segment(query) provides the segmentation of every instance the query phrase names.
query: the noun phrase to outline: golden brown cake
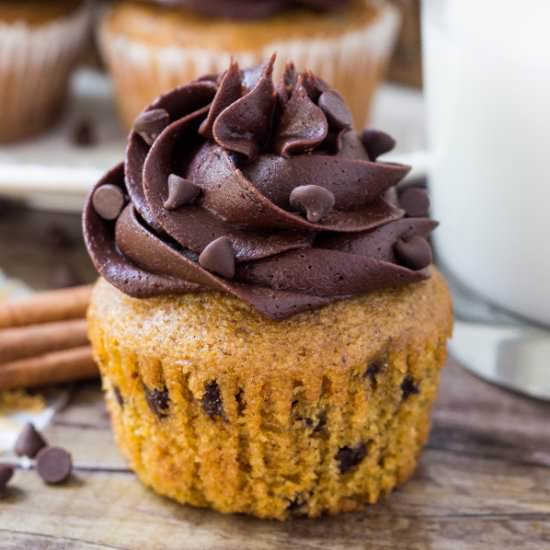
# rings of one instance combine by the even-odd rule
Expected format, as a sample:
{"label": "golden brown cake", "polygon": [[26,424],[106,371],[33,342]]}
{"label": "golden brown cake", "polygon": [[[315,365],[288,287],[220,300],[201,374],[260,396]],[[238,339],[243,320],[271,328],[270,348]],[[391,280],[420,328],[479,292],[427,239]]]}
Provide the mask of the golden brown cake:
{"label": "golden brown cake", "polygon": [[384,72],[398,27],[398,14],[395,8],[379,0],[352,0],[346,8],[326,13],[303,8],[285,9],[266,18],[247,20],[208,17],[186,9],[135,1],[124,1],[116,5],[104,20],[100,34],[104,56],[114,79],[117,101],[124,125],[129,128],[142,109],[160,94],[202,75],[221,73],[232,56],[244,66],[258,64],[269,58],[274,51],[278,53],[276,76],[281,75],[285,62],[292,59],[300,70],[309,69],[329,81],[347,99],[358,126],[365,125],[372,95]]}
{"label": "golden brown cake", "polygon": [[311,72],[299,73],[289,64],[280,83],[273,83],[273,59],[260,69],[242,70],[233,62],[222,75],[198,80],[164,95],[139,116],[130,135],[125,162],[106,174],[91,193],[84,211],[84,233],[90,256],[102,277],[94,290],[88,315],[90,339],[103,379],[117,441],[140,479],[160,494],[187,504],[281,520],[293,515],[316,516],[354,510],[366,503],[373,503],[410,477],[429,431],[431,410],[452,326],[452,304],[444,279],[431,265],[432,256],[427,237],[437,224],[428,218],[429,202],[424,189],[395,189],[409,168],[377,159],[395,145],[388,135],[370,128],[358,135],[352,127],[352,116],[341,96]]}
{"label": "golden brown cake", "polygon": [[34,135],[49,127],[56,119],[63,106],[70,76],[78,58],[87,33],[89,17],[87,3],[79,0],[45,1],[31,0],[14,1],[0,2],[0,51],[3,55],[0,69],[0,142],[12,142]]}

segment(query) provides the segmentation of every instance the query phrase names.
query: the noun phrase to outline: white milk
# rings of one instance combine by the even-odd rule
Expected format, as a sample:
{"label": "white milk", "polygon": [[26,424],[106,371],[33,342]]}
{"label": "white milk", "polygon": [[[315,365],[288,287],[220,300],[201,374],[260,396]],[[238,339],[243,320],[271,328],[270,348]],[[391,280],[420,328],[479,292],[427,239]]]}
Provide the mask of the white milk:
{"label": "white milk", "polygon": [[424,55],[430,148],[433,158],[430,175],[434,214],[442,223],[435,236],[437,253],[442,262],[460,281],[492,302],[528,318],[550,325],[550,0],[424,0],[423,12]]}

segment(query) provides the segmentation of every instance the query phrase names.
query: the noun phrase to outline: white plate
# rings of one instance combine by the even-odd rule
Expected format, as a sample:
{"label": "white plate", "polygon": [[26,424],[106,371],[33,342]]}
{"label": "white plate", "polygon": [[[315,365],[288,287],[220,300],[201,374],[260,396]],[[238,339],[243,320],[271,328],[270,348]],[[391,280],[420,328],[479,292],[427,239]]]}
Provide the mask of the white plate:
{"label": "white plate", "polygon": [[[0,195],[27,199],[36,206],[57,210],[79,210],[91,186],[111,167],[123,158],[126,140],[119,125],[113,100],[111,80],[99,72],[81,68],[74,76],[70,104],[63,120],[49,132],[33,140],[18,144],[0,147]],[[414,165],[411,177],[422,176],[425,171],[425,155],[416,152],[424,150],[424,110],[422,94],[415,90],[385,84],[380,90],[375,100],[372,122],[373,127],[384,129],[398,140],[398,148],[387,159]],[[71,135],[79,120],[92,120],[98,143],[90,147],[79,147],[72,142]]]}

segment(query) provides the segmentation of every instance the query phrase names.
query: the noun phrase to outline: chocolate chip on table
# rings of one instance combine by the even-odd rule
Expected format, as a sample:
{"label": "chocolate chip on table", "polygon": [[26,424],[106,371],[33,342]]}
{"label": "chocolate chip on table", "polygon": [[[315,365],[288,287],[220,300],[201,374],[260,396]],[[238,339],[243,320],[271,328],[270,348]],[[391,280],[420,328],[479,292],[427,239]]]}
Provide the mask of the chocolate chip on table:
{"label": "chocolate chip on table", "polygon": [[90,120],[86,119],[78,120],[73,129],[71,136],[71,140],[73,144],[79,147],[89,147],[94,146],[97,142],[97,138],[95,128],[93,124]]}
{"label": "chocolate chip on table", "polygon": [[36,467],[39,475],[47,484],[60,484],[64,482],[68,479],[72,472],[73,467],[71,455],[65,449],[58,447],[46,447],[40,451],[37,457]]}
{"label": "chocolate chip on table", "polygon": [[373,129],[366,129],[362,132],[361,139],[371,161],[376,161],[378,157],[394,149],[396,142],[393,138],[384,132]]}
{"label": "chocolate chip on table", "polygon": [[174,210],[186,205],[192,204],[199,195],[201,191],[201,189],[191,181],[175,174],[171,174],[168,179],[168,198],[164,203],[164,207],[169,210]]}
{"label": "chocolate chip on table", "polygon": [[146,144],[151,146],[161,133],[170,123],[170,115],[165,109],[153,109],[144,112],[138,116],[134,123],[134,129],[136,133],[142,137]]}
{"label": "chocolate chip on table", "polygon": [[231,240],[227,237],[221,237],[208,244],[199,257],[199,264],[205,269],[210,272],[215,273],[227,279],[232,279],[235,275],[235,254]]}
{"label": "chocolate chip on table", "polygon": [[318,101],[318,105],[325,114],[330,124],[340,129],[349,128],[353,126],[353,116],[342,97],[336,92],[332,90],[322,92]]}
{"label": "chocolate chip on table", "polygon": [[92,198],[92,204],[97,214],[103,219],[111,221],[117,219],[122,210],[125,203],[125,199],[123,191],[117,186],[110,184],[103,184],[94,191]]}
{"label": "chocolate chip on table", "polygon": [[399,239],[394,246],[394,251],[397,258],[404,266],[414,270],[420,270],[429,266],[432,261],[432,250],[427,240],[419,236],[415,236],[409,239]]}
{"label": "chocolate chip on table", "polygon": [[331,191],[319,186],[313,185],[306,185],[294,188],[290,195],[290,203],[291,207],[300,210],[305,210],[308,221],[315,223],[319,222],[334,208],[335,202],[335,196]]}
{"label": "chocolate chip on table", "polygon": [[403,401],[407,400],[411,395],[416,395],[420,393],[420,390],[418,386],[410,375],[407,375],[401,384],[402,398]]}
{"label": "chocolate chip on table", "polygon": [[203,396],[201,401],[204,412],[211,418],[220,417],[225,417],[223,402],[219,386],[214,380],[206,384]]}
{"label": "chocolate chip on table", "polygon": [[410,187],[402,192],[399,197],[399,205],[406,213],[407,217],[427,217],[430,209],[430,200],[426,190],[418,187]]}
{"label": "chocolate chip on table", "polygon": [[41,449],[47,446],[47,443],[41,434],[36,429],[32,423],[27,423],[23,428],[16,440],[14,448],[14,451],[17,456],[24,456],[30,458],[35,458]]}
{"label": "chocolate chip on table", "polygon": [[150,389],[144,386],[145,397],[151,411],[160,419],[166,418],[170,407],[170,400],[169,393],[167,388],[159,389]]}
{"label": "chocolate chip on table", "polygon": [[14,474],[14,469],[12,466],[0,464],[0,493],[3,492]]}
{"label": "chocolate chip on table", "polygon": [[339,469],[341,474],[345,474],[353,468],[360,464],[367,455],[367,446],[365,443],[361,443],[355,447],[347,447],[347,446],[340,448],[336,455],[336,459],[339,463]]}

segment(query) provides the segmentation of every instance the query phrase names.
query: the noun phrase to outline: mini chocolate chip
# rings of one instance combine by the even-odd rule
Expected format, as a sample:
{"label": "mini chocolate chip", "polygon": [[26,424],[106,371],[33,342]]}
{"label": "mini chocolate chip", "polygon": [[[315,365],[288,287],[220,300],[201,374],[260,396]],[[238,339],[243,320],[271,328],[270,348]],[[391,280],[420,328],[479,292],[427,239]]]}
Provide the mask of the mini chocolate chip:
{"label": "mini chocolate chip", "polygon": [[392,150],[396,144],[396,140],[384,132],[372,129],[365,129],[362,133],[361,138],[371,161],[376,161],[378,157]]}
{"label": "mini chocolate chip", "polygon": [[419,236],[415,236],[407,240],[403,239],[398,240],[394,246],[394,251],[397,258],[404,266],[414,270],[420,270],[430,265],[432,261],[432,253],[431,248],[427,240]]}
{"label": "mini chocolate chip", "polygon": [[176,175],[177,174],[171,174],[168,179],[168,198],[164,203],[164,207],[169,210],[174,210],[186,205],[190,204],[199,196],[201,189],[189,180]]}
{"label": "mini chocolate chip", "polygon": [[216,381],[208,382],[205,387],[203,396],[201,401],[204,412],[211,418],[220,417],[224,417],[225,415],[221,394],[219,386]]}
{"label": "mini chocolate chip", "polygon": [[355,447],[344,447],[339,449],[336,455],[336,459],[339,463],[339,469],[341,474],[347,473],[348,471],[361,463],[367,454],[367,446],[365,443],[361,443]]}
{"label": "mini chocolate chip", "polygon": [[199,263],[204,269],[228,279],[232,279],[235,275],[235,255],[231,240],[227,237],[221,237],[209,243],[199,256]]}
{"label": "mini chocolate chip", "polygon": [[118,404],[121,408],[124,406],[124,400],[121,391],[119,387],[115,385],[113,385],[113,393]]}
{"label": "mini chocolate chip", "polygon": [[146,144],[151,146],[162,132],[170,123],[170,115],[166,110],[158,108],[146,111],[139,115],[134,124],[134,129],[136,133],[142,137]]}
{"label": "mini chocolate chip", "polygon": [[36,467],[39,475],[47,484],[59,484],[64,482],[68,479],[72,472],[73,465],[71,455],[65,449],[58,447],[48,447],[41,450],[37,457]]}
{"label": "mini chocolate chip", "polygon": [[410,375],[407,375],[401,384],[402,396],[403,401],[408,399],[412,395],[416,395],[420,393],[420,390]]}
{"label": "mini chocolate chip", "polygon": [[170,399],[168,390],[165,386],[163,389],[149,389],[144,384],[144,389],[145,397],[151,411],[160,419],[166,418],[170,407]]}
{"label": "mini chocolate chip", "polygon": [[27,423],[23,428],[16,440],[14,448],[14,451],[17,456],[24,456],[30,458],[35,458],[41,449],[47,446],[47,443],[41,434],[36,429],[32,423]]}
{"label": "mini chocolate chip", "polygon": [[14,474],[14,469],[12,466],[0,464],[0,493],[5,489],[9,482],[12,478]]}
{"label": "mini chocolate chip", "polygon": [[430,200],[426,190],[418,187],[410,187],[402,192],[399,197],[399,205],[406,213],[408,217],[427,217],[430,209]]}
{"label": "mini chocolate chip", "polygon": [[123,208],[125,201],[124,194],[120,188],[111,184],[105,184],[97,188],[93,193],[92,202],[94,209],[99,216],[106,220],[116,220]]}
{"label": "mini chocolate chip", "polygon": [[71,139],[73,144],[79,147],[90,147],[96,144],[97,140],[95,129],[91,121],[86,119],[80,119],[75,125],[72,132]]}
{"label": "mini chocolate chip", "polygon": [[330,124],[340,129],[347,128],[351,128],[353,124],[353,116],[342,97],[336,92],[332,90],[322,92],[318,101],[318,105],[326,115]]}
{"label": "mini chocolate chip", "polygon": [[290,195],[290,203],[291,207],[300,210],[305,210],[309,222],[316,223],[320,222],[334,207],[335,203],[335,196],[331,191],[319,186],[313,185],[306,185],[294,188]]}

